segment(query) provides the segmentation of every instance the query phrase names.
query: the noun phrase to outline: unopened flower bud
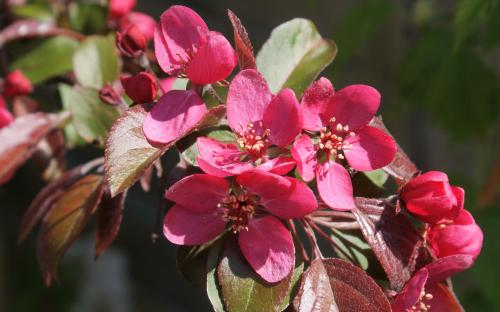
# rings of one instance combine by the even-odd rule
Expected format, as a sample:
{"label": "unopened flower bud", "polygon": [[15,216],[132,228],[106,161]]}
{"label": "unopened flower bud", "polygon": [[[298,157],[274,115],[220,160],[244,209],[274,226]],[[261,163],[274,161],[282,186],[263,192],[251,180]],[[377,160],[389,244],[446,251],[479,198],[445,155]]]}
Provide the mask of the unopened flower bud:
{"label": "unopened flower bud", "polygon": [[124,30],[116,33],[116,44],[119,50],[125,55],[131,57],[136,57],[145,51],[146,47],[146,40],[144,36],[137,26],[131,24]]}
{"label": "unopened flower bud", "polygon": [[122,76],[121,81],[122,85],[125,90],[126,94],[136,103],[146,103],[151,102],[156,99],[157,93],[156,86],[157,88],[155,77],[149,73],[145,72],[141,72],[134,76]]}
{"label": "unopened flower bud", "polygon": [[140,31],[143,35],[146,41],[147,42],[153,38],[156,25],[156,21],[150,16],[146,14],[139,12],[131,12],[131,13],[123,17],[119,20],[119,27],[120,31],[127,29],[131,25],[135,25]]}
{"label": "unopened flower bud", "polygon": [[31,83],[28,79],[22,72],[21,70],[16,70],[9,73],[5,79],[4,88],[4,95],[10,97],[18,96],[27,94],[33,91],[33,87]]}
{"label": "unopened flower bud", "polygon": [[99,92],[99,96],[101,100],[102,101],[107,104],[114,105],[120,105],[122,101],[121,97],[117,91],[111,86],[111,85],[107,84],[101,88]]}
{"label": "unopened flower bud", "polygon": [[112,18],[119,18],[125,16],[131,12],[132,10],[136,5],[136,0],[110,0],[109,3],[109,17]]}

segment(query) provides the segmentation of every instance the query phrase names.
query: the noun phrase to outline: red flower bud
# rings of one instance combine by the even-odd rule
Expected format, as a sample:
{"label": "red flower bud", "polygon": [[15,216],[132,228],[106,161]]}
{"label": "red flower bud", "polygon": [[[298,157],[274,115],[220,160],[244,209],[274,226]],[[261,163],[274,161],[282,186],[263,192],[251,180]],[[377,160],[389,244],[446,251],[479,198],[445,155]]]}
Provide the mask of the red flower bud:
{"label": "red flower bud", "polygon": [[144,37],[147,42],[153,38],[156,25],[156,21],[148,15],[140,12],[132,12],[126,16],[122,17],[119,21],[119,29],[124,30],[130,26],[130,25],[134,25],[139,28]]}
{"label": "red flower bud", "polygon": [[464,190],[459,187],[455,187],[450,185],[446,174],[438,171],[430,171],[414,178],[409,181],[401,190],[400,197],[406,205],[406,209],[423,221],[429,223],[437,223],[445,219],[451,220],[457,217],[463,207],[464,195]]}
{"label": "red flower bud", "polygon": [[435,255],[440,258],[452,255],[462,254],[469,255],[476,259],[481,250],[483,241],[483,234],[479,226],[478,226],[470,213],[464,209],[462,209],[458,217],[449,223],[443,223],[434,225],[427,228],[426,236],[429,244]]}
{"label": "red flower bud", "polygon": [[140,55],[146,48],[146,40],[144,36],[138,27],[132,24],[124,30],[116,33],[116,44],[120,51],[125,55],[131,57],[136,57]]}
{"label": "red flower bud", "polygon": [[11,97],[28,94],[33,91],[33,87],[31,83],[28,79],[22,72],[21,70],[16,70],[9,73],[5,79],[4,90],[4,94],[9,97]]}
{"label": "red flower bud", "polygon": [[122,76],[121,81],[122,85],[126,93],[136,104],[152,102],[157,96],[156,85],[156,80],[154,76],[149,73],[145,72],[141,72],[134,76]]}
{"label": "red flower bud", "polygon": [[105,103],[112,105],[120,105],[122,101],[121,97],[117,91],[111,86],[111,85],[107,84],[105,86],[100,89],[99,94],[100,99]]}
{"label": "red flower bud", "polygon": [[0,129],[10,124],[13,120],[14,119],[13,116],[7,108],[4,100],[3,97],[0,96]]}
{"label": "red flower bud", "polygon": [[109,3],[109,17],[112,18],[119,18],[124,16],[131,12],[134,7],[136,6],[136,0],[110,0]]}

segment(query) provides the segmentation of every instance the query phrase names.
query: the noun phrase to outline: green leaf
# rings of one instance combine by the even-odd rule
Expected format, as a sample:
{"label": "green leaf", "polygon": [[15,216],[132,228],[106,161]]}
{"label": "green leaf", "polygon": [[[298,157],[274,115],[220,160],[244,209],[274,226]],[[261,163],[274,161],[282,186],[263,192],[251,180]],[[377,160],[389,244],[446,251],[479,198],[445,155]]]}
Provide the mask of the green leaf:
{"label": "green leaf", "polygon": [[68,11],[69,23],[72,29],[76,31],[85,33],[86,34],[90,34],[101,33],[106,30],[107,14],[106,7],[99,4],[91,3],[81,3],[74,1],[76,2],[71,2],[68,6]]}
{"label": "green leaf", "polygon": [[78,41],[62,36],[57,36],[45,40],[15,60],[10,66],[10,70],[21,69],[30,81],[34,84],[40,83],[48,79],[65,73],[69,71],[73,68],[72,59],[73,53],[78,45]]}
{"label": "green leaf", "polygon": [[241,312],[280,311],[291,287],[291,283],[293,272],[286,278],[279,282],[271,284],[265,281],[253,271],[241,253],[235,237],[233,236],[227,239],[222,256],[222,258],[217,269],[218,281],[221,287],[221,291],[224,303],[228,311],[233,312]]}
{"label": "green leaf", "polygon": [[[367,270],[369,266],[369,262],[366,254],[371,252],[371,248],[365,241],[361,239],[361,232],[357,235],[350,231],[339,231],[331,228],[332,233],[331,238],[336,242],[338,247],[333,247],[339,257],[345,260],[350,261],[344,254],[347,254],[356,261],[354,264],[366,270]],[[342,252],[338,251],[337,248],[341,249]]]}
{"label": "green leaf", "polygon": [[379,170],[367,171],[363,172],[365,176],[379,188],[383,188],[384,185],[388,178],[389,177],[387,173],[381,169],[377,169]]}
{"label": "green leaf", "polygon": [[217,281],[217,272],[216,270],[219,263],[222,249],[225,241],[225,237],[220,237],[211,247],[207,258],[206,265],[207,265],[206,270],[207,274],[206,279],[206,285],[207,295],[210,301],[215,312],[225,312],[225,311],[221,296],[221,291]]}
{"label": "green leaf", "polygon": [[32,4],[18,5],[14,5],[9,8],[14,15],[21,18],[31,19],[35,19],[41,21],[50,21],[54,19],[53,13],[49,4],[47,3],[30,3]]}
{"label": "green leaf", "polygon": [[89,36],[77,49],[73,57],[73,64],[75,73],[77,80],[84,86],[99,89],[107,82],[112,82],[117,79],[119,71],[119,65],[113,36]]}
{"label": "green leaf", "polygon": [[78,134],[88,142],[98,140],[103,142],[107,136],[108,131],[119,114],[115,107],[109,105],[102,102],[99,98],[98,91],[93,89],[85,88],[79,86],[71,87],[67,85],[61,84],[59,89],[64,107],[70,111],[72,115],[72,121]]}
{"label": "green leaf", "polygon": [[272,92],[275,93],[284,88],[289,88],[293,89],[298,97],[300,97],[305,88],[315,79],[326,66],[332,62],[337,52],[337,48],[334,42],[326,39],[323,39],[312,22],[306,19],[296,18],[279,26],[272,31],[271,36],[265,43],[257,56],[257,67],[266,79]]}
{"label": "green leaf", "polygon": [[455,36],[455,47],[457,47],[463,43],[468,37],[478,30],[479,26],[488,22],[492,18],[498,18],[498,16],[492,14],[495,12],[495,8],[499,5],[498,0],[461,0],[457,5],[454,18]]}
{"label": "green leaf", "polygon": [[[197,136],[206,136],[218,140],[219,142],[226,143],[236,142],[237,138],[236,134],[232,131],[219,129],[203,131]],[[183,157],[186,162],[193,166],[197,166],[196,163],[196,159],[199,155],[198,149],[195,142],[181,153]]]}

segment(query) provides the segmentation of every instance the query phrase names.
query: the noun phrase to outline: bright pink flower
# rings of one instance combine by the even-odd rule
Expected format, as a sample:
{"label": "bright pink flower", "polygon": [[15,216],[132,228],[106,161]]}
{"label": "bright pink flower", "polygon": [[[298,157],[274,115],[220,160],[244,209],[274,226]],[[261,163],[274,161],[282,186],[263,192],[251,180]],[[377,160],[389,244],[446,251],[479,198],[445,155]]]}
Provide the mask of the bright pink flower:
{"label": "bright pink flower", "polygon": [[184,6],[176,5],[166,10],[161,16],[160,27],[156,29],[154,36],[155,48],[156,56],[160,66],[168,75],[180,75],[185,74],[194,84],[209,84],[226,78],[232,71],[237,63],[237,54],[224,36],[217,32],[210,31],[201,17],[194,11]]}
{"label": "bright pink flower", "polygon": [[397,312],[422,311],[431,312],[452,311],[456,311],[457,303],[456,299],[452,297],[446,285],[440,282],[453,275],[467,269],[473,264],[474,260],[470,256],[464,255],[458,255],[456,256],[450,256],[439,259],[427,265],[414,274],[414,276],[408,281],[403,289],[394,299],[392,305],[392,311]]}
{"label": "bright pink flower", "polygon": [[199,122],[203,117],[207,110],[203,101],[195,91],[191,90],[172,90],[162,96],[147,115],[143,123],[143,130],[145,135],[148,140],[154,143],[164,144],[169,143],[178,139]]}
{"label": "bright pink flower", "polygon": [[406,205],[406,209],[423,221],[429,223],[437,223],[443,219],[447,219],[451,220],[458,216],[463,207],[464,201],[464,190],[459,187],[455,187],[450,185],[446,174],[438,171],[429,171],[412,179],[401,189],[400,197]]}
{"label": "bright pink flower", "polygon": [[157,90],[156,78],[151,74],[147,72],[141,72],[136,75],[132,76],[124,76],[120,77],[121,82],[124,89],[127,95],[136,103],[149,103],[155,100],[157,96]]}
{"label": "bright pink flower", "polygon": [[342,164],[345,160],[349,166],[356,170],[367,171],[380,168],[390,163],[396,154],[396,145],[394,140],[380,129],[367,125],[376,113],[380,104],[380,94],[374,88],[364,85],[351,85],[335,93],[332,83],[327,78],[320,78],[307,89],[301,101],[304,129],[311,132],[319,134],[315,142],[306,134],[301,135],[294,143],[292,149],[292,156],[297,162],[298,171],[305,181],[311,181],[316,177],[319,194],[325,203],[332,208],[342,210],[349,210],[355,207],[350,176]]}
{"label": "bright pink flower", "polygon": [[13,120],[14,119],[13,116],[7,108],[3,97],[1,95],[0,98],[0,129],[9,125]]}
{"label": "bright pink flower", "polygon": [[22,71],[18,69],[18,70],[13,71],[8,74],[5,80],[4,89],[4,95],[8,97],[12,97],[16,96],[25,95],[33,91],[33,87],[31,83],[28,78],[24,75]]}
{"label": "bright pink flower", "polygon": [[428,242],[436,257],[445,257],[451,255],[462,254],[471,255],[475,260],[481,251],[483,240],[483,234],[481,230],[470,213],[464,209],[462,209],[458,217],[452,221],[434,225],[428,227],[426,234]]}
{"label": "bright pink flower", "polygon": [[123,17],[119,21],[119,29],[122,31],[126,29],[131,25],[136,26],[143,35],[146,41],[147,42],[153,38],[156,26],[156,21],[150,16],[146,14],[139,12],[131,12],[131,13]]}
{"label": "bright pink flower", "polygon": [[164,220],[164,234],[170,242],[180,245],[196,245],[205,243],[215,238],[227,229],[238,235],[238,243],[243,254],[253,269],[264,279],[269,282],[278,282],[290,273],[294,265],[295,251],[291,234],[279,218],[284,219],[299,218],[312,212],[318,207],[313,193],[305,184],[293,178],[280,176],[259,170],[251,170],[237,176],[235,182],[240,186],[232,188],[226,179],[205,174],[195,174],[184,178],[169,188],[164,197],[176,203],[167,213]]}
{"label": "bright pink flower", "polygon": [[131,12],[132,10],[136,5],[136,0],[110,0],[109,3],[109,17],[113,19],[119,18],[124,16]]}
{"label": "bright pink flower", "polygon": [[207,173],[221,177],[235,175],[255,167],[266,171],[270,171],[279,174],[286,174],[296,165],[292,158],[287,156],[270,157],[270,148],[278,155],[280,149],[292,143],[295,137],[300,133],[302,126],[302,118],[297,99],[291,89],[284,89],[275,96],[271,93],[265,80],[260,73],[252,69],[242,71],[235,76],[229,88],[227,99],[227,118],[229,126],[238,136],[237,142],[231,143],[222,143],[216,140],[205,137],[198,138],[197,143],[199,154],[197,161],[199,166]]}

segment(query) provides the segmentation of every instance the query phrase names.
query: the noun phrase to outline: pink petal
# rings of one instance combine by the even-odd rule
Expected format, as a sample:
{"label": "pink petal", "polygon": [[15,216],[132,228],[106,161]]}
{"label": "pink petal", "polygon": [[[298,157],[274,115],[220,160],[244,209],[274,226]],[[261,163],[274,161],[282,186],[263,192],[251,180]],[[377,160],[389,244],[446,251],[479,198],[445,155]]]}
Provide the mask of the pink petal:
{"label": "pink petal", "polygon": [[424,302],[431,306],[426,312],[441,312],[445,311],[450,312],[463,312],[464,310],[455,296],[446,285],[441,283],[436,284],[428,285],[426,292],[431,294],[433,298],[430,300]]}
{"label": "pink petal", "polygon": [[170,92],[173,87],[174,84],[177,78],[175,77],[170,77],[162,79],[160,81],[161,90],[165,93]]}
{"label": "pink petal", "polygon": [[349,174],[345,168],[339,164],[331,161],[319,166],[316,172],[317,186],[320,197],[330,208],[337,210],[350,210],[355,208],[351,178]]}
{"label": "pink petal", "polygon": [[295,251],[292,237],[288,230],[280,221],[273,217],[270,216],[252,220],[249,224],[247,231],[240,231],[238,239],[240,249],[252,268],[265,280],[271,283],[277,282],[288,276],[293,268],[295,260]]}
{"label": "pink petal", "polygon": [[196,84],[210,84],[226,78],[233,70],[237,63],[237,55],[231,45],[224,36],[217,32],[210,31],[207,36],[207,41],[199,47],[197,52],[191,60],[186,70],[186,74],[191,81]]}
{"label": "pink petal", "polygon": [[200,45],[205,42],[208,28],[202,18],[194,11],[184,6],[176,5],[166,10],[160,17],[160,28],[158,34],[155,33],[155,52],[161,68],[167,73],[172,74],[174,71],[171,65],[173,65],[177,71],[181,62],[188,62],[191,57]]}
{"label": "pink petal", "polygon": [[268,171],[275,174],[281,175],[285,175],[291,171],[295,167],[296,163],[292,158],[284,156],[280,156],[266,161],[262,164],[255,168],[266,171]]}
{"label": "pink petal", "polygon": [[299,173],[304,181],[308,182],[314,179],[315,175],[315,169],[317,165],[317,160],[316,153],[313,142],[309,136],[304,134],[297,138],[292,147],[291,152],[293,157],[297,163],[297,169]]}
{"label": "pink petal", "polygon": [[166,238],[171,242],[178,245],[200,245],[213,239],[223,232],[225,227],[225,223],[217,211],[201,212],[195,212],[180,205],[174,205],[167,213],[164,219],[164,224],[163,231]]}
{"label": "pink petal", "polygon": [[277,196],[267,197],[262,197],[260,203],[269,211],[280,218],[287,219],[300,218],[316,210],[318,206],[315,196],[311,189],[304,183],[296,179],[289,177],[284,177],[291,182],[291,185],[288,192]]}
{"label": "pink petal", "polygon": [[314,82],[307,88],[301,101],[303,120],[303,128],[312,131],[319,131],[323,126],[323,120],[321,116],[325,111],[334,94],[334,89],[331,83],[327,78],[322,77]]}
{"label": "pink petal", "polygon": [[330,104],[327,109],[326,114],[327,117],[335,117],[335,123],[341,123],[343,126],[348,125],[351,130],[355,130],[369,123],[379,108],[381,96],[379,92],[372,87],[365,85],[350,85],[335,93]]}
{"label": "pink petal", "polygon": [[143,123],[143,130],[145,135],[148,140],[157,143],[165,144],[179,139],[183,136],[201,120],[207,110],[203,100],[192,90],[185,91],[177,90],[173,90],[162,96],[148,114]]}
{"label": "pink petal", "polygon": [[344,141],[344,145],[349,147],[343,147],[344,154],[349,165],[353,168],[360,171],[368,171],[377,169],[386,166],[394,159],[397,149],[394,139],[389,135],[377,128],[369,126],[366,126],[356,131],[354,136],[350,136]]}
{"label": "pink petal", "polygon": [[153,38],[156,25],[156,21],[150,16],[146,14],[139,12],[131,12],[126,16],[120,19],[119,24],[120,29],[125,29],[132,24],[139,28],[140,31],[144,36],[147,42]]}
{"label": "pink petal", "polygon": [[411,179],[404,187],[405,190],[410,190],[416,188],[417,188],[421,185],[428,182],[448,182],[448,177],[445,173],[438,171],[429,171]]}
{"label": "pink petal", "polygon": [[[219,176],[223,176],[236,175],[253,168],[253,165],[248,161],[244,161],[241,159],[247,155],[244,152],[240,151],[236,145],[229,143],[222,143],[214,139],[206,137],[199,137],[197,140],[197,146],[199,153],[198,163],[205,172]],[[210,170],[212,168],[218,169],[216,171]],[[205,169],[209,170],[210,172],[205,171]],[[205,166],[209,164],[209,168]]]}
{"label": "pink petal", "polygon": [[270,199],[284,195],[287,195],[293,183],[284,177],[271,173],[257,169],[253,169],[245,172],[237,176],[236,180],[238,184],[245,188],[251,194],[257,195],[263,199]]}
{"label": "pink petal", "polygon": [[456,198],[458,207],[463,208],[464,206],[464,202],[465,192],[463,188],[459,187],[452,186],[452,191]]}
{"label": "pink petal", "polygon": [[409,309],[418,302],[421,292],[424,288],[427,282],[429,274],[427,269],[423,268],[416,273],[406,284],[401,293],[397,295],[392,304],[392,311],[397,312],[404,312],[409,311]]}
{"label": "pink petal", "polygon": [[234,130],[239,133],[248,126],[249,123],[257,123],[261,121],[263,117],[265,108],[273,98],[266,81],[258,71],[252,69],[248,69],[239,72],[233,79],[229,88],[227,99],[227,118],[229,126]]}
{"label": "pink petal", "polygon": [[454,256],[449,256],[438,259],[424,267],[428,270],[429,274],[428,284],[432,284],[437,283],[446,279],[471,267],[474,262],[473,256],[465,255],[452,255]]}
{"label": "pink petal", "polygon": [[217,208],[217,204],[221,201],[223,197],[227,195],[229,190],[229,184],[225,179],[205,174],[193,174],[182,179],[170,187],[165,194],[165,198],[172,201],[188,210],[195,212],[209,212],[214,210]]}

